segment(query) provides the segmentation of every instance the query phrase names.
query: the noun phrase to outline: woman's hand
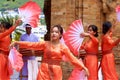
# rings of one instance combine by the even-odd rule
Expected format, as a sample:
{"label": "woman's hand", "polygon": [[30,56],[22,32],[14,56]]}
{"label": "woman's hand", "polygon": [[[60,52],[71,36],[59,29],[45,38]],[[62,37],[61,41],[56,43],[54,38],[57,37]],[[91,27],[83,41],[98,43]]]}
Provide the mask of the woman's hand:
{"label": "woman's hand", "polygon": [[15,42],[12,42],[9,47],[11,50],[16,44],[17,46],[17,44],[16,40]]}
{"label": "woman's hand", "polygon": [[22,20],[19,20],[19,19],[15,21],[14,27],[15,27],[19,26],[22,22]]}
{"label": "woman's hand", "polygon": [[87,68],[85,67],[84,66],[85,76],[89,77],[87,76],[89,76],[89,72]]}

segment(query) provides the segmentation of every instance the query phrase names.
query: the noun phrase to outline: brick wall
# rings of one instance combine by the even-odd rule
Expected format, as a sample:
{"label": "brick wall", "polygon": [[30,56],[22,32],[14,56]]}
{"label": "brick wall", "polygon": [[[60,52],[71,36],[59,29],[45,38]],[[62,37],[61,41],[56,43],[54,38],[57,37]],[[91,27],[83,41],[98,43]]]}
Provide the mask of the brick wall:
{"label": "brick wall", "polygon": [[[99,35],[101,35],[101,27],[103,22],[107,20],[112,22],[113,24],[113,20],[116,19],[115,7],[119,4],[120,4],[120,0],[91,0],[93,1],[89,0],[56,0],[58,1],[54,0],[51,0],[51,26],[55,24],[61,24],[65,30],[67,30],[69,26],[74,20],[79,19],[81,18],[83,22],[84,28],[86,31],[86,26],[89,24],[94,24],[98,26],[99,30]],[[115,53],[116,63],[116,68],[119,75],[120,76],[120,47],[115,47],[114,49]],[[68,66],[69,63],[63,63],[62,66],[63,70],[63,74],[64,80],[67,80],[68,76],[72,69],[71,65]],[[112,38],[117,39],[119,36],[120,38],[119,30],[120,32],[120,26],[119,28],[120,23],[119,22],[116,26],[116,29],[115,27],[113,35],[114,37]],[[100,42],[100,37],[98,37],[98,38]]]}

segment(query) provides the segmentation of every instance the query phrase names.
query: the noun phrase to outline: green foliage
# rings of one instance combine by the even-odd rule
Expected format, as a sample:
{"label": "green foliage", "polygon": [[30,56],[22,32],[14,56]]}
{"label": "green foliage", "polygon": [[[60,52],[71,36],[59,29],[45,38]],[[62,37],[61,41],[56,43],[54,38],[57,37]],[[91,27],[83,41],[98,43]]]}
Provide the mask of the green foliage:
{"label": "green foliage", "polygon": [[0,22],[10,23],[8,24],[13,25],[15,22],[16,19],[17,21],[18,17],[18,16],[13,17],[11,16],[4,16],[0,17]]}
{"label": "green foliage", "polygon": [[[17,9],[28,1],[30,0],[0,0],[0,10],[2,14],[8,14],[3,11],[7,10],[17,10]],[[14,35],[13,41],[18,41],[19,40],[22,33],[25,32],[24,30],[20,29],[16,29],[14,32],[13,37]],[[18,16],[15,17],[9,16],[10,17],[6,16],[8,17],[3,16],[0,18],[1,22],[3,20],[11,23],[12,24],[14,24],[16,18],[17,20]],[[42,10],[44,6],[44,0],[33,0],[31,1],[35,1],[41,8]],[[45,20],[43,19],[40,20],[41,24],[45,24]],[[5,19],[6,20],[4,20],[4,19]]]}
{"label": "green foliage", "polygon": [[[9,15],[10,16],[3,16],[0,18],[0,22],[5,23],[9,23],[11,26],[10,27],[13,25],[18,18],[18,16],[13,17]],[[14,32],[13,37],[14,35],[14,40],[12,41],[19,41],[20,37],[23,31],[24,33],[25,31],[21,29],[16,29]]]}
{"label": "green foliage", "polygon": [[[8,9],[14,9],[18,8],[24,4],[26,2],[30,0],[14,0],[16,1],[8,0],[9,1],[5,0],[0,0],[0,11],[4,11]],[[44,4],[44,0],[32,0],[35,1],[37,3],[38,3],[39,6],[43,9]]]}
{"label": "green foliage", "polygon": [[24,30],[20,29],[16,29],[14,32],[13,36],[14,36],[13,40],[11,41],[19,41],[20,40],[20,36],[21,36],[23,32],[26,32]]}
{"label": "green foliage", "polygon": [[14,40],[12,41],[19,41],[21,34],[21,33],[16,31],[14,35],[14,39],[13,37]]}
{"label": "green foliage", "polygon": [[45,18],[41,18],[40,21],[41,25],[46,25]]}

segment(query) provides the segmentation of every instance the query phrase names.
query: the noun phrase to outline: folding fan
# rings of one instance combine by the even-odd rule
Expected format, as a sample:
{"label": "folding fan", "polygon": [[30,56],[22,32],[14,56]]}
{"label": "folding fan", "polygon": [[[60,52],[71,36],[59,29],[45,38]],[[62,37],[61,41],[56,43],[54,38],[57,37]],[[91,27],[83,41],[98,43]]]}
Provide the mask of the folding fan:
{"label": "folding fan", "polygon": [[19,72],[22,68],[23,67],[23,63],[22,54],[19,53],[15,47],[13,47],[10,51],[9,56],[8,57],[11,64],[12,68]]}
{"label": "folding fan", "polygon": [[117,6],[116,9],[117,20],[120,22],[120,6]]}
{"label": "folding fan", "polygon": [[[80,70],[79,68],[74,68],[71,73],[69,78],[67,79],[70,80],[88,80],[86,75],[84,74],[86,74],[84,70]],[[83,62],[82,59],[79,59],[80,62]]]}
{"label": "folding fan", "polygon": [[[60,40],[60,43],[64,44],[65,46],[65,44],[64,40],[63,35]],[[64,35],[65,31],[63,28],[63,33]]]}
{"label": "folding fan", "polygon": [[80,34],[84,32],[84,31],[81,19],[80,20],[76,20],[71,24],[69,28],[63,35],[64,41],[65,43],[70,49],[74,55],[78,55],[79,54],[79,50],[84,38],[80,37]]}
{"label": "folding fan", "polygon": [[36,2],[30,1],[26,2],[25,4],[18,8],[19,16],[20,16],[22,21],[23,21],[23,26],[25,24],[29,24],[33,27],[37,27],[37,24],[39,20],[39,16],[41,12],[41,10],[39,6]]}
{"label": "folding fan", "polygon": [[[63,54],[62,59],[65,63],[66,62],[69,61],[67,57],[64,55]],[[60,43],[66,45],[63,37],[60,39]],[[63,28],[63,33],[64,35],[65,31]]]}

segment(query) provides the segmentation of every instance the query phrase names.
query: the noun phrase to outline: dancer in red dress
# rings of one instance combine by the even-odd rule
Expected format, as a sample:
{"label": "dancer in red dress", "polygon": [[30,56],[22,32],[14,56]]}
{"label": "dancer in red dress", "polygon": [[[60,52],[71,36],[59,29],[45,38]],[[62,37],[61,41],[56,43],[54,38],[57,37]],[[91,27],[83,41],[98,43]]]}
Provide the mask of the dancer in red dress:
{"label": "dancer in red dress", "polygon": [[103,55],[101,64],[103,75],[104,80],[118,80],[118,76],[116,70],[115,69],[115,65],[114,54],[112,50],[114,46],[116,46],[120,41],[120,39],[119,39],[115,41],[112,39],[112,26],[111,22],[108,21],[104,23],[102,27],[103,27],[102,33],[103,33],[101,46],[102,50],[102,55]]}
{"label": "dancer in red dress", "polygon": [[10,80],[10,75],[8,69],[8,60],[9,50],[9,46],[11,42],[10,33],[11,35],[12,31],[14,31],[16,27],[17,27],[20,22],[19,20],[15,22],[17,23],[12,27],[7,30],[7,28],[5,27],[11,27],[9,26],[5,26],[9,23],[7,23],[1,22],[0,27],[0,80]]}
{"label": "dancer in red dress", "polygon": [[61,37],[62,37],[63,30],[61,26],[60,25],[56,25],[52,27],[51,30],[51,39],[50,41],[36,42],[26,42],[18,41],[11,44],[11,47],[15,45],[16,44],[17,44],[22,48],[27,48],[37,50],[42,50],[44,51],[43,55],[43,59],[39,69],[39,71],[38,75],[37,80],[62,80],[62,70],[60,64],[60,63],[62,60],[62,56],[65,55],[73,65],[77,67],[81,70],[84,69],[86,73],[86,75],[89,75],[88,69],[86,68],[82,62],[81,62],[75,57],[73,55],[67,47],[59,42]]}
{"label": "dancer in red dress", "polygon": [[88,69],[90,74],[88,78],[88,80],[98,80],[98,58],[97,57],[98,53],[98,49],[99,43],[97,38],[98,34],[98,30],[97,26],[93,25],[89,25],[88,28],[88,33],[82,33],[81,36],[89,37],[89,40],[84,43],[83,44],[81,47],[82,50],[83,48],[86,52],[86,55],[84,61],[85,61],[85,65]]}

